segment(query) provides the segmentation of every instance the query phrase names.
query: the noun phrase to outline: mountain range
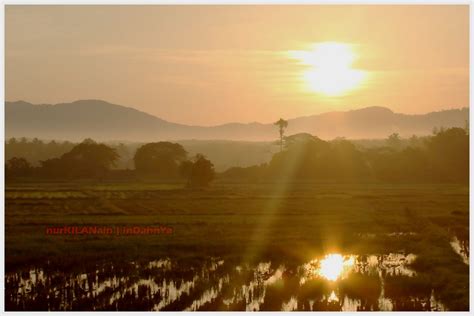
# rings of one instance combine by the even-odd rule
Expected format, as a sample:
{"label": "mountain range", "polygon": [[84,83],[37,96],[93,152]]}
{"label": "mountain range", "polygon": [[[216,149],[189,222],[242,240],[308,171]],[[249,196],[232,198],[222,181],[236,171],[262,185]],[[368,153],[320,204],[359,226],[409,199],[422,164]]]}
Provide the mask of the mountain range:
{"label": "mountain range", "polygon": [[[194,139],[201,140],[235,140],[258,141],[274,140],[278,138],[278,128],[270,123],[230,123],[213,126],[196,126],[173,123],[135,109],[98,100],[81,100],[70,103],[50,104],[33,104],[23,101],[5,102],[5,129],[6,137],[20,137],[77,141],[87,138],[103,141],[134,141],[145,142],[149,141]],[[469,108],[452,109],[416,115],[396,113],[385,107],[368,107],[355,110],[330,112],[314,115],[289,119],[286,134],[309,133],[324,139],[332,139],[336,137],[345,137],[351,139],[385,138],[392,133],[396,132],[405,137],[413,135],[430,135],[434,127],[464,127],[469,117]]]}

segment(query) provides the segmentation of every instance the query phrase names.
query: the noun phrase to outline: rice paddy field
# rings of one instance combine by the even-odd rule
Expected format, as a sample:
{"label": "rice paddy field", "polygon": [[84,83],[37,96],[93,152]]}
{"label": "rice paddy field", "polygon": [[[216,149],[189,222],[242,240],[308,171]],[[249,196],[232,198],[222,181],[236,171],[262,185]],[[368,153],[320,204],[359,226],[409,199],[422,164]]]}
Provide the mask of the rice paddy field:
{"label": "rice paddy field", "polygon": [[[356,310],[469,310],[469,190],[467,186],[451,184],[309,183],[234,184],[218,183],[203,190],[186,189],[181,184],[123,183],[7,183],[5,194],[6,268],[6,310]],[[133,227],[166,227],[166,233],[152,234],[50,234],[47,229],[63,227],[106,227],[114,230]]]}

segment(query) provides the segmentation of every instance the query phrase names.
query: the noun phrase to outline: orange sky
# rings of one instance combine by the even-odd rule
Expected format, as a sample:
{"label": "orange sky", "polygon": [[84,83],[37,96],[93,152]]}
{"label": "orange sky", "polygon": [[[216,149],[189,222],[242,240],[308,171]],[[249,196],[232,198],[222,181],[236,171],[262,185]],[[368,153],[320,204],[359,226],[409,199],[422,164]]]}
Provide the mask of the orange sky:
{"label": "orange sky", "polygon": [[[170,121],[189,124],[210,125],[233,121],[248,122],[271,122],[280,117],[289,118],[336,110],[344,110],[370,106],[387,106],[396,112],[418,113],[469,106],[469,9],[468,5],[416,6],[332,6],[315,5],[305,6],[6,6],[6,100],[23,100],[34,103],[57,103],[85,99],[102,99],[114,103],[133,107]],[[288,51],[303,50],[321,41],[351,44],[357,57],[352,66],[368,74],[364,83],[341,95],[329,96],[304,88],[303,66],[288,56]]]}

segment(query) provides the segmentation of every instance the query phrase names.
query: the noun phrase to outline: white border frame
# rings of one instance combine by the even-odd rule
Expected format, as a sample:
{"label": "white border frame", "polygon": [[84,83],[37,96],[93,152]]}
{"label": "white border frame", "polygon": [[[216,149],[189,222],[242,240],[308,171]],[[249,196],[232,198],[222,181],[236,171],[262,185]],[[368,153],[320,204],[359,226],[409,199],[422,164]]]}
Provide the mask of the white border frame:
{"label": "white border frame", "polygon": [[[206,1],[198,0],[194,1],[172,0],[126,1],[122,0],[96,1],[85,0],[81,1],[58,0],[52,1],[35,1],[9,0],[1,2],[0,18],[2,30],[0,34],[0,47],[2,83],[0,90],[0,96],[4,105],[5,98],[5,5],[238,5],[294,5],[301,4],[342,5],[464,5],[470,5],[470,82],[469,109],[472,104],[472,93],[474,86],[472,78],[474,67],[471,61],[473,56],[473,43],[474,27],[471,19],[474,11],[471,1],[427,1],[417,0],[409,1],[405,0],[393,1],[365,1],[347,0],[343,1],[335,0],[316,1],[312,0],[299,0],[291,1],[285,0],[261,1],[210,0]],[[0,264],[1,268],[0,275],[0,310],[1,314],[31,315],[33,312],[5,312],[5,300],[5,226],[5,194],[4,167],[0,171],[1,186],[0,195],[2,201],[0,221],[0,243],[2,247],[0,254]],[[0,113],[0,134],[2,141],[0,148],[0,162],[4,165],[5,128],[4,109]],[[249,312],[169,312],[169,315],[190,315],[201,314],[244,315]],[[472,262],[471,255],[470,260],[470,311],[474,310],[474,299]],[[471,202],[474,197],[474,193],[470,188],[469,192],[470,200],[470,246],[473,242],[473,221],[471,216],[473,208]],[[470,181],[474,176],[473,166],[474,138],[470,136]],[[146,314],[150,312],[100,312],[100,315],[113,315]],[[428,312],[430,313],[446,315],[470,315],[470,312]],[[295,312],[258,312],[263,315],[275,314],[284,315],[294,315]],[[402,315],[415,314],[420,312],[387,312],[391,315]],[[359,312],[356,314],[366,314],[375,315],[382,314],[385,312]],[[472,130],[474,114],[470,109],[470,130]],[[69,315],[71,312],[53,312],[57,315]],[[335,315],[333,312],[318,312],[323,315]],[[301,315],[308,315],[313,312],[297,312]],[[72,312],[80,315],[93,312]],[[346,314],[352,314],[352,312],[340,312],[336,315]],[[38,315],[46,314],[49,312],[34,312]],[[471,180],[469,186],[471,189]]]}

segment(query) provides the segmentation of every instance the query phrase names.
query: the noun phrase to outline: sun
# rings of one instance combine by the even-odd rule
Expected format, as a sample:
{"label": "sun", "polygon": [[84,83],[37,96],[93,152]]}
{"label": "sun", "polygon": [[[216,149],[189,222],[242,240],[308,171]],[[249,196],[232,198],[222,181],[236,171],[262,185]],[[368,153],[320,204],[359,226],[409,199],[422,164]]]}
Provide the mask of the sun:
{"label": "sun", "polygon": [[362,83],[366,76],[366,72],[361,70],[353,69],[352,65],[357,57],[351,45],[343,43],[333,42],[315,43],[310,50],[304,51],[290,51],[288,56],[299,61],[299,63],[309,67],[304,71],[302,76],[309,90],[329,96],[337,96],[342,95],[358,87]]}

